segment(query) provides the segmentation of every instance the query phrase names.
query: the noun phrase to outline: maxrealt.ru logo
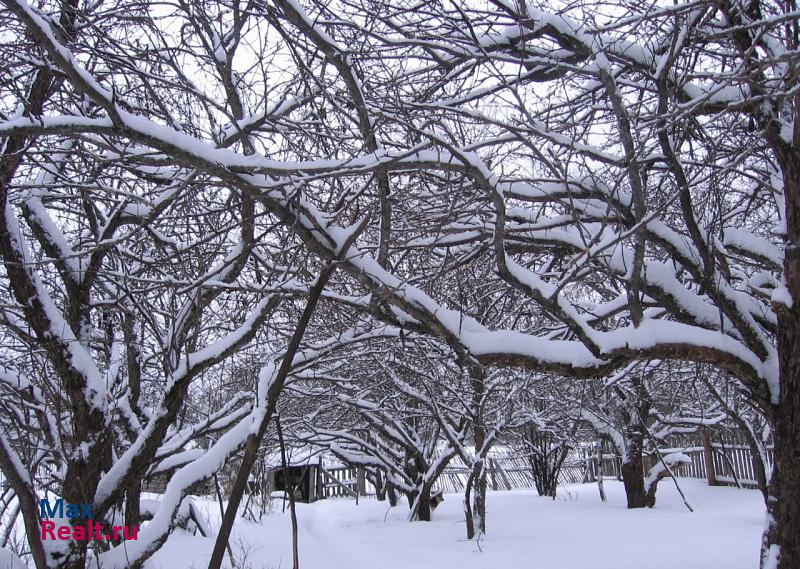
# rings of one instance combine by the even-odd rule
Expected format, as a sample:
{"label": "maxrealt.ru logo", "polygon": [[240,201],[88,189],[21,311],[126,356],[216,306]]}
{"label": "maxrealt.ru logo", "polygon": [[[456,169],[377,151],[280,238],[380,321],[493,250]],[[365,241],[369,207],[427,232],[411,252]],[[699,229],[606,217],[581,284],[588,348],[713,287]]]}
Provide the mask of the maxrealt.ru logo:
{"label": "maxrealt.ru logo", "polygon": [[[89,540],[104,541],[117,541],[123,538],[127,540],[138,540],[138,525],[128,526],[111,526],[111,533],[107,533],[103,524],[98,523],[93,520],[93,504],[79,503],[66,503],[60,497],[51,504],[49,500],[45,499],[40,500],[41,540],[68,540],[85,541]],[[65,524],[58,527],[56,523],[49,520],[53,518],[76,520],[85,520],[85,525],[77,525]]]}

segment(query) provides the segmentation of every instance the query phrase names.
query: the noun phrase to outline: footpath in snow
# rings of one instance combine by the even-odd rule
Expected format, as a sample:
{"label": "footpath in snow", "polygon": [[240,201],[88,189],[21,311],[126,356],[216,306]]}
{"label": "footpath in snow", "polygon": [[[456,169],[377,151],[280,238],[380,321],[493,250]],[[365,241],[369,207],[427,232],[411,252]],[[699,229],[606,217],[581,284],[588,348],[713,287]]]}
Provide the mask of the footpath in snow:
{"label": "footpath in snow", "polygon": [[[404,521],[408,509],[402,504],[387,513],[387,503],[364,498],[358,506],[350,499],[326,500],[309,505],[298,504],[300,559],[300,569],[582,569],[753,569],[758,568],[758,552],[764,517],[763,501],[759,492],[722,487],[710,488],[702,480],[679,480],[696,512],[689,513],[669,479],[659,485],[657,506],[653,509],[627,510],[622,485],[615,481],[606,481],[607,503],[600,502],[596,484],[564,486],[555,500],[539,497],[532,491],[490,492],[488,498],[488,534],[479,544],[465,540],[460,495],[448,495],[430,523]],[[290,524],[288,512],[268,515],[260,525],[239,520],[232,541],[238,569],[292,569]],[[178,531],[146,565],[146,569],[200,569],[206,566],[214,540]],[[219,515],[212,500],[205,504],[213,525],[219,525]]]}

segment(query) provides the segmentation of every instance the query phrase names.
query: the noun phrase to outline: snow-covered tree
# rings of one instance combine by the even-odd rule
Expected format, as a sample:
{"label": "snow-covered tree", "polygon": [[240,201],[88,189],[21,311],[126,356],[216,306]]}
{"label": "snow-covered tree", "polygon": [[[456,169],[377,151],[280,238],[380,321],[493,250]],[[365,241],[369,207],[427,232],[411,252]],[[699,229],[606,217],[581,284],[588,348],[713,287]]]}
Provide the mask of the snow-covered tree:
{"label": "snow-covered tree", "polygon": [[[2,324],[15,345],[33,347],[2,373],[18,389],[48,365],[66,396],[66,413],[74,415],[68,461],[81,483],[72,495],[109,507],[159,450],[190,378],[247,344],[273,309],[274,293],[304,294],[323,266],[338,268],[326,299],[346,305],[362,318],[441,341],[474,380],[486,369],[518,367],[567,377],[608,376],[632,363],[658,360],[703,363],[727,371],[774,426],[775,458],[762,560],[765,566],[787,569],[800,563],[796,440],[800,437],[800,375],[796,348],[800,314],[800,128],[797,113],[798,13],[791,2],[721,0],[659,5],[634,1],[618,6],[577,1],[558,8],[533,2],[430,2],[415,7],[393,2],[180,2],[163,6],[3,0],[2,139],[0,244],[10,305]],[[126,310],[150,319],[142,358],[158,353],[166,413],[149,415],[111,470],[102,474],[111,441],[105,429],[115,396],[113,338],[127,363],[133,340],[123,342]],[[20,496],[35,494],[19,458],[19,437],[2,439],[1,465]],[[458,280],[473,270],[493,296],[487,308],[470,302]],[[230,299],[240,299],[234,321],[200,317]],[[182,223],[207,228],[180,235]]]}

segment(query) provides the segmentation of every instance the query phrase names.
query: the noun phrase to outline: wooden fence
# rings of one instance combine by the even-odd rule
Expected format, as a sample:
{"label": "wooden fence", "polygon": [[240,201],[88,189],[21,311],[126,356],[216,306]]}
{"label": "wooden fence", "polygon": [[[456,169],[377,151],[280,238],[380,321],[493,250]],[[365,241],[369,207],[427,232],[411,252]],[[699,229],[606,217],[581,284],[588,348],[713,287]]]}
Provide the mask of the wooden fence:
{"label": "wooden fence", "polygon": [[365,475],[363,469],[351,466],[346,466],[332,467],[328,468],[320,466],[318,471],[320,483],[320,495],[322,498],[341,497],[356,497],[360,495],[364,496],[376,494],[376,490],[373,484]]}
{"label": "wooden fence", "polygon": [[[706,439],[699,433],[672,436],[668,440],[669,448],[659,448],[662,455],[681,451],[692,459],[692,463],[683,467],[676,472],[676,476],[705,479],[714,484],[753,488],[758,488],[752,453],[743,437],[734,433],[715,433]],[[536,487],[531,467],[527,458],[513,455],[507,450],[493,452],[486,461],[488,487],[492,490],[531,489]],[[338,466],[323,469],[322,496],[329,497],[364,495],[375,495],[375,487],[357,467]],[[559,474],[559,484],[594,482],[598,479],[598,447],[593,444],[587,444],[570,452]],[[464,491],[470,470],[459,458],[454,457],[434,485],[434,489],[450,494]],[[621,459],[606,444],[603,449],[602,471],[604,477],[621,480]],[[643,457],[645,473],[659,460],[654,453]],[[772,445],[767,445],[767,468],[772,465]]]}
{"label": "wooden fence", "polygon": [[[497,454],[487,459],[486,464],[488,487],[492,490],[508,490],[518,488],[534,488],[534,480],[530,466],[524,458]],[[464,490],[471,470],[463,463],[459,457],[454,457],[434,485],[435,489],[441,490],[446,493],[451,492],[460,492]]]}
{"label": "wooden fence", "polygon": [[[502,453],[497,453],[486,460],[487,482],[490,490],[535,489],[535,481],[529,462],[523,457],[513,456]],[[373,496],[377,493],[373,483],[365,476],[362,484],[362,492],[358,491],[359,469],[351,466],[335,466],[321,469],[320,498],[339,497],[353,497],[358,493],[364,496]],[[434,484],[434,490],[440,490],[445,493],[459,493],[465,489],[470,470],[459,458],[455,456]],[[565,464],[559,475],[559,483],[580,483],[590,481],[587,477],[587,468],[581,460],[578,464]]]}
{"label": "wooden fence", "polygon": [[[669,448],[659,448],[660,455],[678,452],[685,454],[692,459],[692,463],[677,470],[675,474],[679,477],[706,479],[712,484],[754,488],[758,487],[755,465],[752,452],[744,437],[736,433],[727,433],[673,435],[668,441]],[[598,449],[595,447],[583,449],[573,458],[573,462],[582,462],[585,470],[583,482],[594,482],[597,478],[598,468],[597,453]],[[621,479],[621,457],[615,455],[606,446],[603,450],[602,472],[604,477]],[[654,453],[643,457],[645,472],[654,466],[659,459]],[[771,469],[773,457],[772,444],[766,446],[766,467]]]}

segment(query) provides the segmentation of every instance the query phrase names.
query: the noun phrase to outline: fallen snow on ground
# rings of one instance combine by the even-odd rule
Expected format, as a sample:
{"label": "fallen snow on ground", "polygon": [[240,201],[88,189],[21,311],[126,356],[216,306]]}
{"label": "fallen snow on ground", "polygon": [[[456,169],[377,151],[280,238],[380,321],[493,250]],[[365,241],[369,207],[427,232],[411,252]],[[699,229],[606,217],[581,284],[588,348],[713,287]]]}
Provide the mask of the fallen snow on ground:
{"label": "fallen snow on ground", "polygon": [[[682,479],[680,484],[696,512],[689,513],[670,480],[664,480],[658,490],[658,503],[654,509],[626,510],[622,483],[606,480],[607,503],[601,503],[595,484],[563,486],[555,500],[539,497],[532,491],[489,492],[486,536],[479,543],[465,540],[460,495],[448,495],[431,522],[406,522],[407,508],[402,504],[389,511],[386,503],[364,498],[357,507],[352,499],[327,500],[308,505],[298,503],[300,562],[301,569],[584,569],[755,569],[758,565],[758,552],[765,511],[760,492],[722,487],[709,488],[703,481]],[[266,517],[261,524],[237,521],[232,541],[238,569],[292,569],[289,514],[277,513]],[[179,532],[146,565],[146,569],[206,568],[214,540]],[[213,501],[204,503],[216,528],[220,516]]]}

